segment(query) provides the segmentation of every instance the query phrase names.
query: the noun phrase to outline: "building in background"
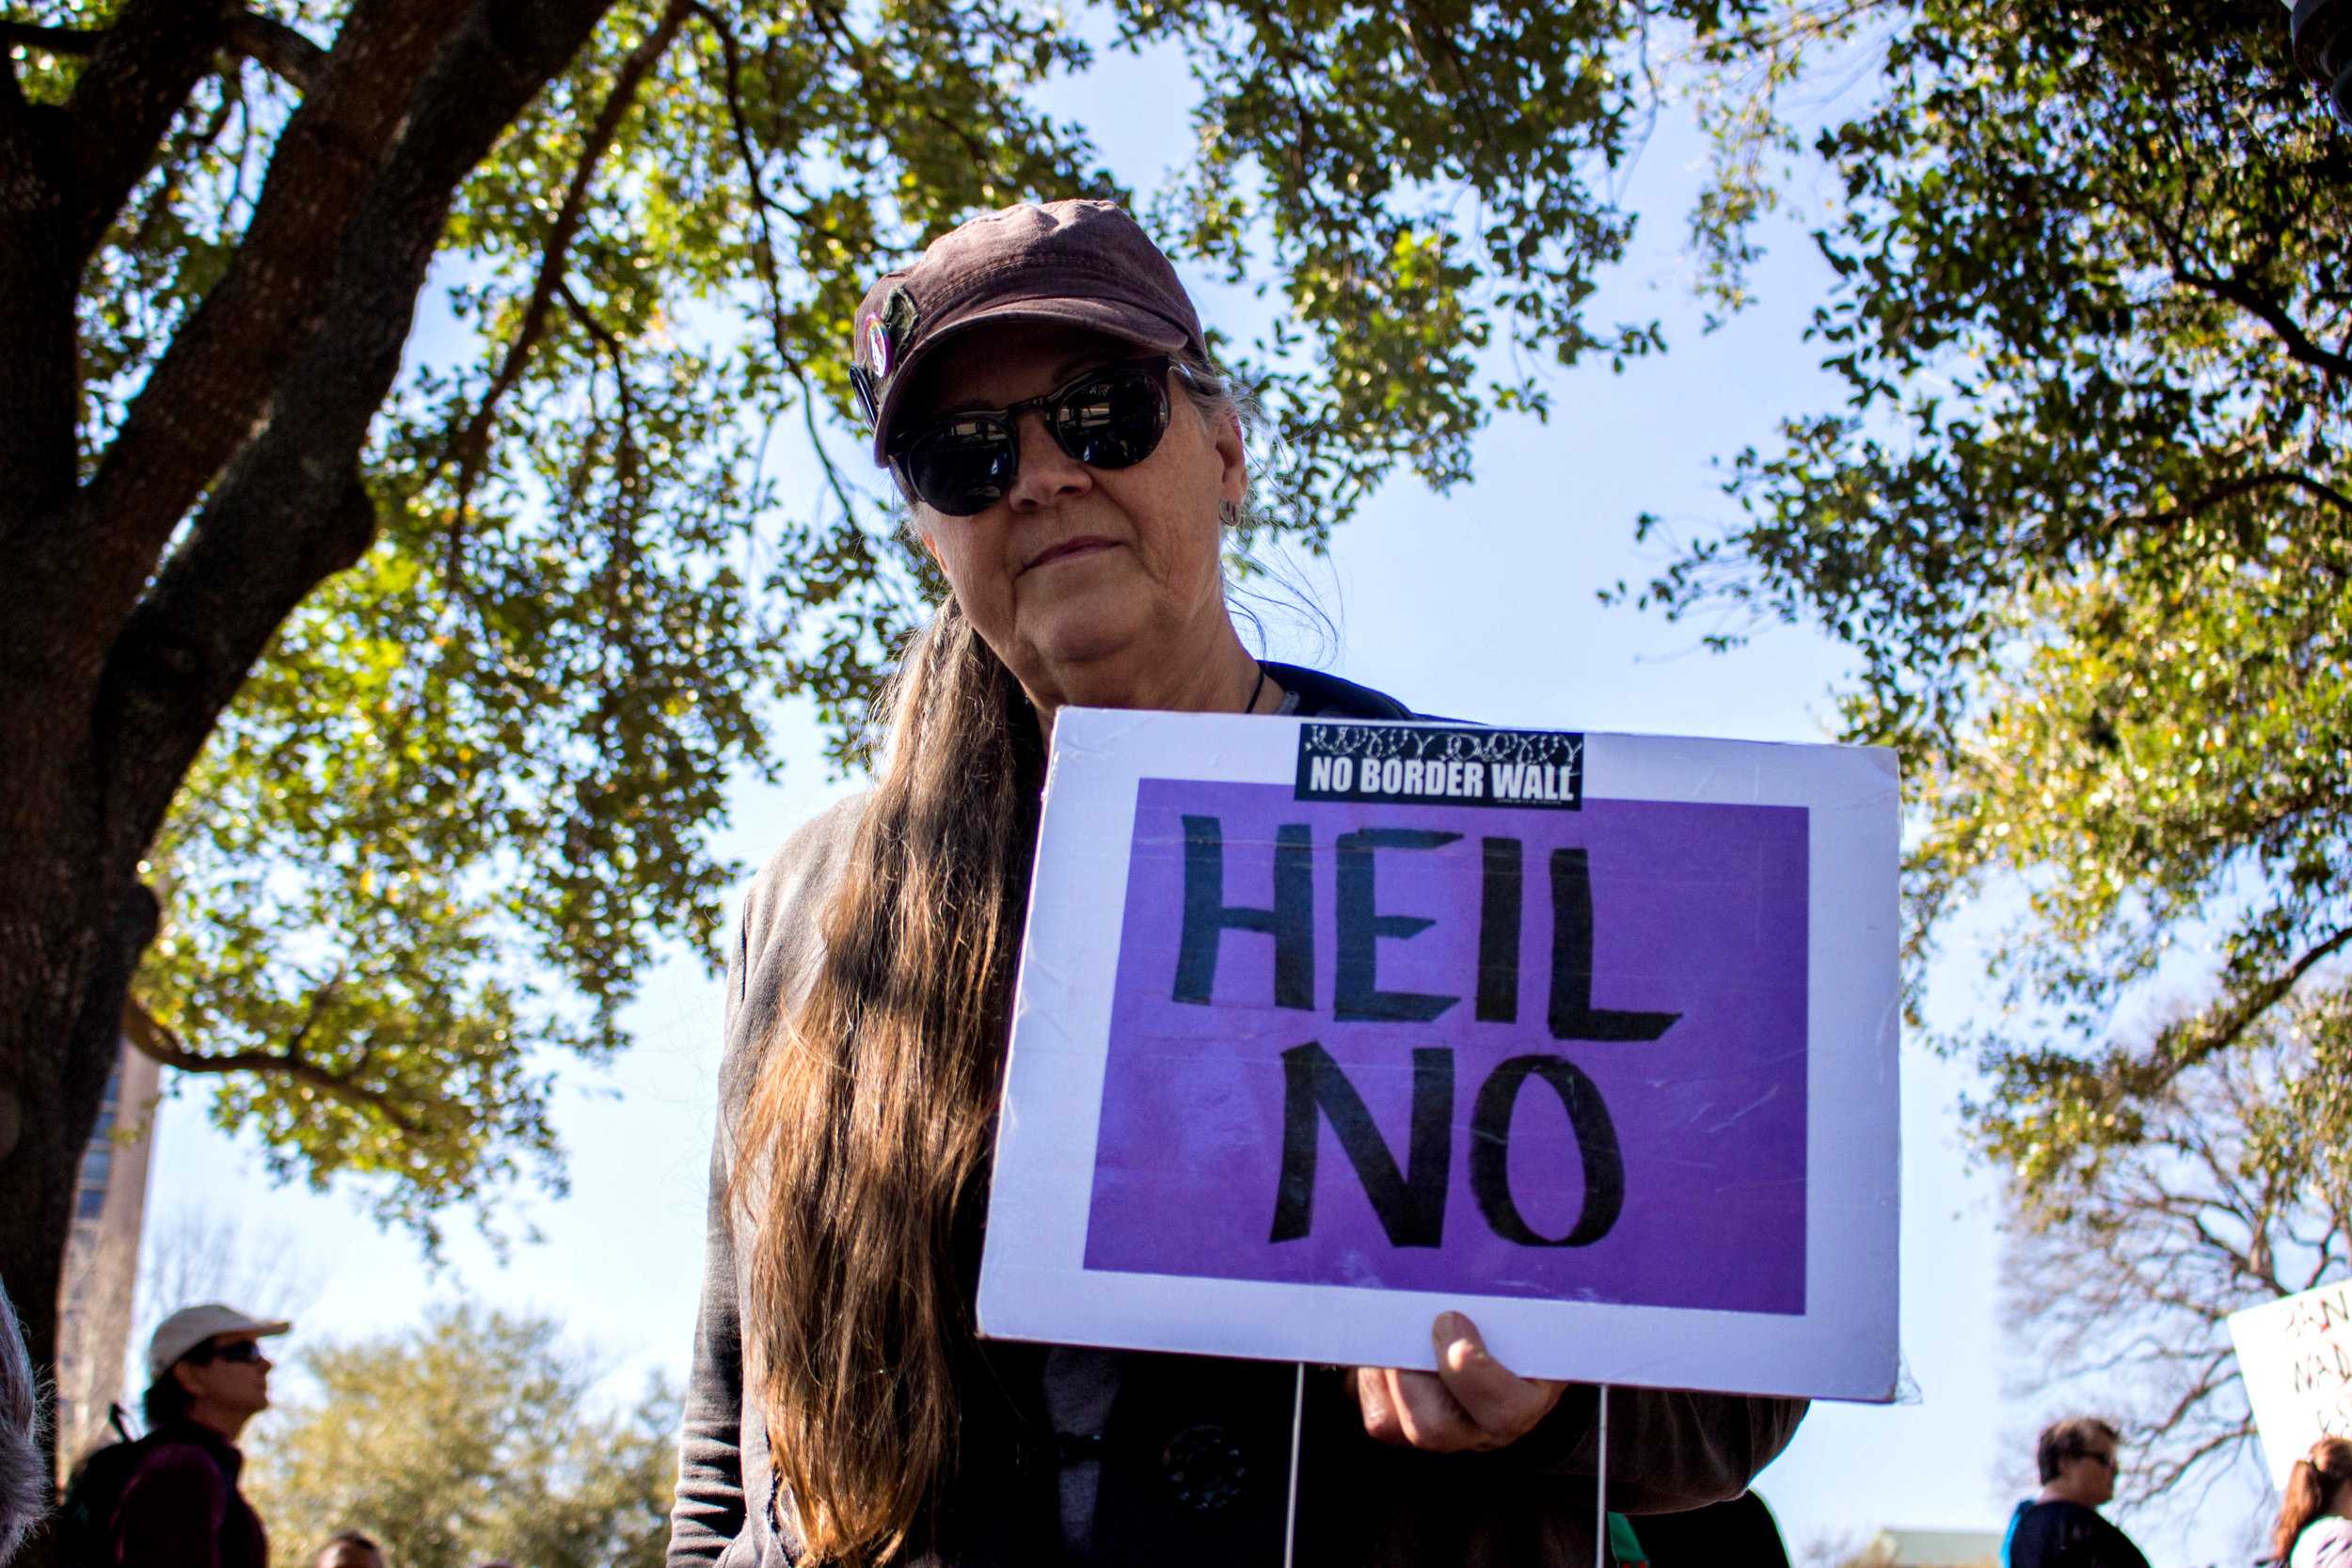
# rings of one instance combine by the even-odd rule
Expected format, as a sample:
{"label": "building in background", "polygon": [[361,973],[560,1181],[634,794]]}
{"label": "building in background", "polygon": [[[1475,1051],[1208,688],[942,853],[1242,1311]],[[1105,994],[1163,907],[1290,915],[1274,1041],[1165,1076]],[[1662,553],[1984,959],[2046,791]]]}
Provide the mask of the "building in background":
{"label": "building in background", "polygon": [[57,1454],[61,1470],[67,1470],[92,1448],[105,1441],[109,1409],[123,1389],[126,1349],[131,1329],[160,1081],[159,1064],[124,1040],[107,1082],[96,1126],[81,1164],[59,1300],[56,1411]]}

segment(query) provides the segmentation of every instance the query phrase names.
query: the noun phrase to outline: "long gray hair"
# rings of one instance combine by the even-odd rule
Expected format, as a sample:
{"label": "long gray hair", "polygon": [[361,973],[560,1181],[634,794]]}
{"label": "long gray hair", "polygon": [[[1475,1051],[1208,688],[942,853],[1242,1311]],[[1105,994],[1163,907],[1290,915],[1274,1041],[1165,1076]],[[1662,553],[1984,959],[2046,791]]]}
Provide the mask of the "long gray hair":
{"label": "long gray hair", "polygon": [[4,1291],[0,1291],[0,1564],[8,1561],[48,1508],[51,1496],[48,1467],[43,1455],[40,1409],[31,1370],[15,1314]]}
{"label": "long gray hair", "polygon": [[[879,706],[887,716],[887,752],[822,923],[823,957],[803,1005],[779,1022],[744,1111],[733,1196],[750,1235],[747,1308],[741,1329],[748,1380],[811,1563],[885,1560],[939,1504],[957,1467],[962,1384],[977,1346],[961,1244],[974,1236],[998,1097],[1044,763],[1041,728],[1025,694],[951,595],[906,650]],[[1180,380],[1204,420],[1237,418],[1225,380],[1207,365],[1188,365]]]}

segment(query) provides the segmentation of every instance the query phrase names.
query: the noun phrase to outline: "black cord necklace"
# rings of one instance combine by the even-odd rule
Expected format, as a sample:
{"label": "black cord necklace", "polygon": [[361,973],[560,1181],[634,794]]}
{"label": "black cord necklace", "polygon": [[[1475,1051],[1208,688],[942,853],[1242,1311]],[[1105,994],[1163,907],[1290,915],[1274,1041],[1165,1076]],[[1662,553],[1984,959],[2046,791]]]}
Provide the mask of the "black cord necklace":
{"label": "black cord necklace", "polygon": [[1257,703],[1263,690],[1267,676],[1263,666],[1261,662],[1258,666],[1258,678],[1243,709],[1244,714],[1253,713]]}

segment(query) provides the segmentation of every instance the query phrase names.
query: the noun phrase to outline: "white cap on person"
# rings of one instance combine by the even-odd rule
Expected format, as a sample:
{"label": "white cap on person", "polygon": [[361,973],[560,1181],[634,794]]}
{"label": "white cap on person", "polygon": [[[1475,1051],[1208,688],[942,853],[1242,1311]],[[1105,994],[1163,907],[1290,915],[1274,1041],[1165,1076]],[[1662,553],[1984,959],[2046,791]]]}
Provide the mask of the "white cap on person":
{"label": "white cap on person", "polygon": [[274,1336],[290,1332],[290,1321],[258,1319],[219,1303],[187,1307],[169,1315],[156,1327],[147,1356],[151,1382],[161,1378],[176,1362],[210,1339],[224,1335]]}

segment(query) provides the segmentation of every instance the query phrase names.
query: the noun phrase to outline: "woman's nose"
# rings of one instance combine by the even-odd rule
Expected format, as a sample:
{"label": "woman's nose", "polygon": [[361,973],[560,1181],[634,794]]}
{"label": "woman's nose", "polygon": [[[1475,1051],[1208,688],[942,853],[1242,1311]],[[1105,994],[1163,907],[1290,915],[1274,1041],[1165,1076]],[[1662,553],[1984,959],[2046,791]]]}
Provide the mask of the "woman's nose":
{"label": "woman's nose", "polygon": [[1015,430],[1019,447],[1018,467],[1009,499],[1014,511],[1025,511],[1065,501],[1092,487],[1091,471],[1065,452],[1050,434],[1042,411],[1030,410],[1018,417]]}

